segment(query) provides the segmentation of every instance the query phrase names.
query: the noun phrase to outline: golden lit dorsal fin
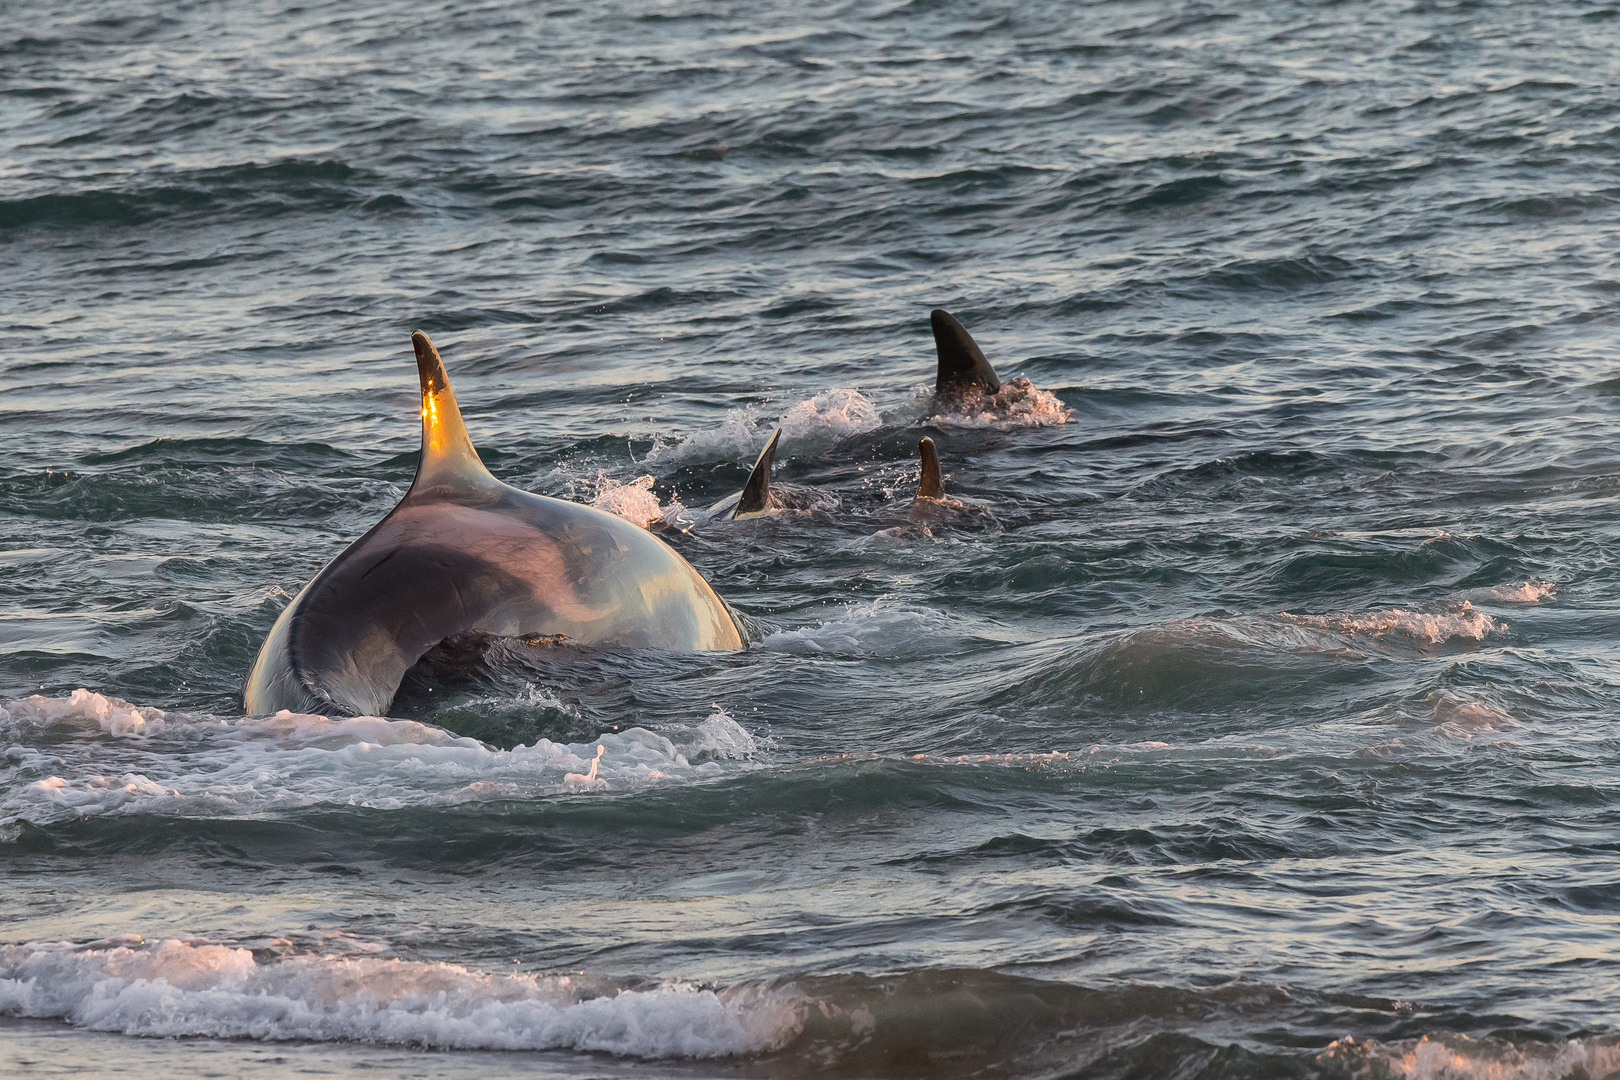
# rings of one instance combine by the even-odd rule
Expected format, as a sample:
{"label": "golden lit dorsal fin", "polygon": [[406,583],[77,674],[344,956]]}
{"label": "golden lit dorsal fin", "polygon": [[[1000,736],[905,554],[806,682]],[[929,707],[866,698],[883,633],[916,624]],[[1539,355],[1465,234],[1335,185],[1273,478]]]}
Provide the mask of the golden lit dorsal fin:
{"label": "golden lit dorsal fin", "polygon": [[438,352],[426,334],[417,330],[412,336],[421,384],[422,452],[417,474],[412,486],[413,491],[424,491],[433,488],[468,488],[496,482],[483,465],[467,433],[454,395]]}

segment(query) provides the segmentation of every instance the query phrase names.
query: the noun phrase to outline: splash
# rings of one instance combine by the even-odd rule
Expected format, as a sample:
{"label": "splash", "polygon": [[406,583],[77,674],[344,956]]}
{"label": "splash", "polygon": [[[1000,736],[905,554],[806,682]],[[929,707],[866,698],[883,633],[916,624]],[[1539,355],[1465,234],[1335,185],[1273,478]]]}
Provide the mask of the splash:
{"label": "splash", "polygon": [[779,419],[777,425],[783,430],[784,438],[796,440],[821,439],[842,439],[876,430],[881,424],[881,418],[873,401],[855,388],[838,388],[822,392],[789,408]]}
{"label": "splash", "polygon": [[975,386],[961,397],[952,411],[930,417],[931,421],[945,426],[1004,429],[1052,426],[1068,423],[1073,419],[1073,412],[1052,392],[1036,388],[1028,378],[1018,377],[1004,382],[996,394],[987,394]]}
{"label": "splash", "polygon": [[669,735],[682,754],[690,760],[745,760],[753,758],[759,750],[759,743],[718,704],[712,706],[712,713],[696,726],[686,729],[666,730],[665,734]]}
{"label": "splash", "polygon": [[608,476],[605,470],[599,470],[596,477],[576,482],[578,486],[583,487],[591,505],[647,529],[677,525],[684,519],[686,510],[677,497],[666,504],[662,504],[653,490],[656,481],[652,475],[643,475],[624,483]]}
{"label": "splash", "polygon": [[758,409],[729,409],[720,425],[695,432],[683,438],[657,437],[652,448],[642,460],[643,465],[661,465],[745,458],[757,453],[764,442],[759,431]]}
{"label": "splash", "polygon": [[606,782],[598,778],[598,769],[606,747],[598,743],[595,756],[591,759],[588,772],[583,774],[570,772],[565,774],[563,780],[565,787],[572,789],[587,789],[601,787],[606,787]]}
{"label": "splash", "polygon": [[714,990],[675,980],[649,989],[629,989],[602,979],[524,974],[489,975],[457,964],[362,957],[298,956],[259,962],[249,949],[195,941],[167,940],[96,947],[43,942],[0,947],[0,1015],[62,1020],[87,1029],[145,1036],[331,1041],[347,1040],[436,1049],[538,1050],[568,1049],[644,1058],[716,1058],[766,1052],[783,1046],[803,1029],[803,1001],[795,991],[748,987]]}
{"label": "splash", "polygon": [[718,426],[693,433],[679,440],[659,437],[642,463],[659,465],[729,459],[751,464],[763,444],[766,429],[780,426],[787,441],[835,441],[879,429],[882,422],[874,401],[855,388],[833,388],[793,404],[771,422],[760,406],[729,410]]}

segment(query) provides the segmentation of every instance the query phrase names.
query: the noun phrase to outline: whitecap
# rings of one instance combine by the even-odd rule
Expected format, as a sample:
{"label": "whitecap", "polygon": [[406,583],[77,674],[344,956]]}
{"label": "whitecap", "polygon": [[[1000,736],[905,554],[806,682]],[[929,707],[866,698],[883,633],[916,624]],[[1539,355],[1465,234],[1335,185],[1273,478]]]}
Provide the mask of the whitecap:
{"label": "whitecap", "polygon": [[1373,1039],[1359,1040],[1348,1037],[1334,1041],[1317,1059],[1349,1074],[1413,1078],[1419,1080],[1550,1080],[1573,1076],[1604,1077],[1620,1069],[1620,1041],[1611,1036],[1516,1044],[1499,1038],[1470,1039],[1467,1035],[1449,1033],[1383,1043]]}
{"label": "whitecap", "polygon": [[1556,592],[1556,583],[1543,580],[1498,585],[1471,590],[1462,594],[1459,599],[1476,603],[1515,604],[1531,605],[1537,603]]}
{"label": "whitecap", "polygon": [[715,990],[676,980],[648,988],[626,988],[603,979],[525,974],[488,974],[456,964],[367,957],[294,956],[258,961],[249,949],[196,941],[168,940],[87,948],[59,942],[0,946],[0,1015],[63,1020],[82,1028],[145,1036],[329,1041],[346,1040],[437,1049],[535,1050],[569,1049],[645,1058],[715,1058],[771,1051],[787,1044],[803,1027],[803,997],[794,990],[747,986]]}

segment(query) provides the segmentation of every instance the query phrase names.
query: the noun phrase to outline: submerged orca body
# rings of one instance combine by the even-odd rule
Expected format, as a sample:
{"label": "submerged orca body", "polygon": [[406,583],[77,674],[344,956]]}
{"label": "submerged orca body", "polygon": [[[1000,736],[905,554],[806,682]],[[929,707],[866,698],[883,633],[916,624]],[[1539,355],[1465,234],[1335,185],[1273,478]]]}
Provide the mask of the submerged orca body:
{"label": "submerged orca body", "polygon": [[439,642],[467,632],[502,637],[546,637],[574,644],[692,651],[741,649],[745,638],[730,610],[694,568],[666,544],[636,525],[592,507],[535,495],[502,484],[485,469],[469,439],[438,353],[424,333],[412,334],[421,385],[423,445],[420,466],[409,491],[385,518],[323,568],[281,614],[263,644],[243,692],[250,715],[289,710],[344,715],[384,715],[407,671]]}
{"label": "submerged orca body", "polygon": [[952,406],[971,394],[996,395],[1003,384],[974,339],[956,318],[942,309],[934,309],[930,316],[938,360],[934,403],[936,408]]}

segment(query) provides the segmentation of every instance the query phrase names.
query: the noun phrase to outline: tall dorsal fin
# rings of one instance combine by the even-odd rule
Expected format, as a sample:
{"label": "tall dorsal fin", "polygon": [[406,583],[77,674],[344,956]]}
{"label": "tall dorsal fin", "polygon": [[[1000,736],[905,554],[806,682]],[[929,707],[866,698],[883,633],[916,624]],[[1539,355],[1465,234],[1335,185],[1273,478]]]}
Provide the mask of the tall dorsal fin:
{"label": "tall dorsal fin", "polygon": [[921,473],[917,491],[914,501],[926,499],[939,499],[944,498],[939,461],[934,442],[931,438],[925,437],[919,441],[919,450],[921,458]]}
{"label": "tall dorsal fin", "polygon": [[941,308],[931,311],[931,321],[938,359],[935,395],[958,395],[975,386],[987,394],[996,394],[1001,386],[1000,380],[975,341],[958,320]]}
{"label": "tall dorsal fin", "polygon": [[412,486],[412,491],[443,487],[469,487],[495,481],[481,462],[466,430],[455,398],[438,351],[425,333],[416,330],[412,337],[419,373],[421,393],[422,443],[421,461]]}
{"label": "tall dorsal fin", "polygon": [[770,505],[770,474],[774,461],[774,454],[783,430],[778,427],[760,453],[732,515],[733,519],[746,515],[766,511]]}

